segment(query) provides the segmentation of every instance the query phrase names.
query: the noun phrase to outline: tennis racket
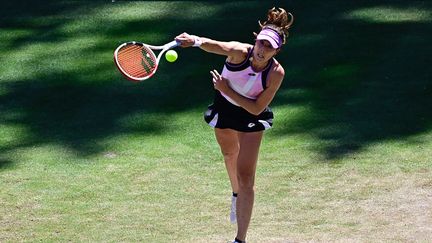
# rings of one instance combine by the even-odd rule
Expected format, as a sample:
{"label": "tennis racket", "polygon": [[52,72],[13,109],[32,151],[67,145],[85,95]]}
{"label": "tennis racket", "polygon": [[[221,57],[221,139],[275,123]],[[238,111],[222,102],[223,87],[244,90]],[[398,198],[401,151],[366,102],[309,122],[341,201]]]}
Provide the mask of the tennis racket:
{"label": "tennis racket", "polygon": [[[158,67],[159,62],[162,56],[166,51],[175,47],[181,44],[174,40],[173,41],[161,46],[154,46],[134,41],[128,42],[122,44],[117,47],[114,53],[114,60],[117,67],[122,74],[131,81],[138,82],[148,79],[154,75]],[[157,58],[153,50],[154,50],[161,50]]]}

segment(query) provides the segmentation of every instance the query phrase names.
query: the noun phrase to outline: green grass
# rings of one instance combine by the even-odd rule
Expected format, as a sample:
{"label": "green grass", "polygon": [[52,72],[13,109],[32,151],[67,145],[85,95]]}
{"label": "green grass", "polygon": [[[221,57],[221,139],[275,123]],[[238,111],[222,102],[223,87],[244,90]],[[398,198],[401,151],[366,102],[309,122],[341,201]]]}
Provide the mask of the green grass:
{"label": "green grass", "polygon": [[[220,68],[225,58],[203,53],[196,49],[177,49],[180,58],[174,63],[162,62],[159,71],[151,80],[138,84],[127,82],[115,69],[111,54],[118,44],[132,39],[161,45],[183,31],[218,39],[251,42],[259,19],[265,19],[265,10],[279,3],[268,1],[118,1],[114,3],[107,1],[18,1],[6,2],[0,10],[0,242],[42,241],[47,242],[81,241],[94,242],[193,242],[199,241],[226,242],[234,237],[235,227],[228,223],[229,183],[212,130],[203,122],[202,115],[213,94],[208,71],[214,68]],[[286,78],[272,105],[276,116],[274,128],[267,132],[263,142],[257,173],[255,207],[248,242],[408,242],[426,242],[432,234],[432,173],[432,83],[428,65],[431,61],[432,5],[426,1],[332,1],[324,3],[313,1],[289,1],[284,4],[297,18],[287,45],[278,57],[286,71]]]}

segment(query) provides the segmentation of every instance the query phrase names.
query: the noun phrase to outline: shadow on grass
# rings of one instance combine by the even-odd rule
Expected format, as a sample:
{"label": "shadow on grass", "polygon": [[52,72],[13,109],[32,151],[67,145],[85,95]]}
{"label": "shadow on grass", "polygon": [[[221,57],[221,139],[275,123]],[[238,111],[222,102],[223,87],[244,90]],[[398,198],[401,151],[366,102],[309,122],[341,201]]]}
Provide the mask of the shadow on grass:
{"label": "shadow on grass", "polygon": [[6,160],[0,159],[0,170],[3,169],[5,169],[12,168],[14,164],[14,162],[10,160]]}
{"label": "shadow on grass", "polygon": [[[9,11],[2,10],[1,32],[28,31],[20,34],[4,37],[3,48],[13,48],[8,53],[16,62],[2,74],[0,101],[0,125],[20,125],[29,131],[24,140],[0,145],[0,152],[7,153],[16,149],[45,144],[59,144],[72,148],[84,157],[104,150],[96,142],[123,134],[163,134],[170,128],[165,121],[175,113],[191,110],[204,109],[211,100],[212,93],[208,73],[210,69],[221,67],[224,58],[203,53],[198,50],[178,50],[181,58],[174,64],[163,63],[152,81],[140,84],[132,84],[124,81],[113,66],[111,54],[117,44],[128,39],[153,38],[156,43],[169,41],[177,34],[185,31],[224,40],[252,41],[252,32],[257,30],[256,20],[263,19],[265,11],[274,4],[258,2],[182,2],[172,3],[118,2],[114,5],[97,1],[92,3],[47,1],[35,8],[24,8],[31,1],[18,1],[22,4],[8,5]],[[308,113],[287,119],[290,123],[277,125],[277,137],[306,132],[327,144],[319,149],[331,160],[356,151],[371,143],[389,139],[401,139],[431,130],[432,114],[432,93],[431,78],[426,63],[430,63],[430,45],[432,29],[431,21],[420,20],[410,21],[388,21],[377,21],[349,14],[355,11],[373,8],[394,9],[419,9],[432,12],[431,6],[423,1],[367,1],[357,2],[335,1],[318,5],[311,1],[292,1],[285,6],[296,15],[296,23],[288,44],[278,58],[284,64],[287,74],[285,82],[273,104],[274,108],[296,106],[307,108]],[[177,17],[171,14],[159,14],[156,20],[127,18],[110,20],[105,16],[113,6],[124,7],[131,4],[144,10],[147,6],[179,9],[186,8],[197,15]],[[90,38],[103,36],[92,45],[82,42],[82,49],[75,46],[60,52],[55,46],[80,38]],[[47,50],[36,49],[35,53],[21,54],[29,47],[47,44]],[[14,162],[4,159],[0,169]],[[106,13],[98,15],[97,8],[108,9]],[[203,13],[204,6],[212,11]],[[281,119],[291,115],[283,113]],[[121,11],[132,11],[133,7]]]}
{"label": "shadow on grass", "polygon": [[289,89],[285,94],[277,97],[275,101],[275,105],[299,105],[307,107],[308,113],[291,120],[280,130],[280,135],[299,133],[313,134],[319,141],[324,141],[325,145],[320,148],[327,158],[331,160],[359,150],[369,144],[380,141],[401,139],[429,131],[432,126],[432,88],[431,73],[426,65],[432,61],[431,55],[425,54],[432,51],[432,47],[428,43],[432,42],[432,22],[427,16],[431,16],[432,6],[424,1],[411,2],[397,1],[390,2],[372,1],[362,3],[342,3],[339,8],[332,4],[323,6],[318,13],[315,8],[310,11],[305,10],[300,13],[292,41],[294,45],[289,48],[291,59],[287,59],[289,68],[294,70],[294,75],[288,78],[282,89]]}

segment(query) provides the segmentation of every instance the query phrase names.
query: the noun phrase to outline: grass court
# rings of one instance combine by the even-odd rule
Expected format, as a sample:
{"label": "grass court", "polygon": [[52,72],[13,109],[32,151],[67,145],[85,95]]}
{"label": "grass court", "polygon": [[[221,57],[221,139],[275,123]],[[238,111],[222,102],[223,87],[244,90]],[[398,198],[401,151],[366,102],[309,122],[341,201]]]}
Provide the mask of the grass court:
{"label": "grass court", "polygon": [[16,0],[2,3],[0,16],[0,242],[200,242],[226,242],[233,239],[236,229],[229,223],[230,191],[229,181],[212,130],[203,120],[202,115],[214,95],[209,70],[222,68],[224,58],[195,49],[176,49],[180,56],[174,64],[162,60],[158,71],[153,78],[138,84],[126,81],[115,68],[112,55],[116,46],[123,42],[133,40],[159,45],[169,42],[178,34],[185,32],[220,40],[254,43],[252,33],[258,31],[257,21],[266,19],[266,10],[276,5],[292,12],[296,18],[287,44],[277,58],[285,68],[286,76],[281,88],[271,105],[276,117],[273,127],[264,137],[257,169],[255,204],[247,242],[427,242],[432,236],[432,82],[430,67],[432,48],[432,4],[428,1],[379,0],[343,1],[66,1]]}

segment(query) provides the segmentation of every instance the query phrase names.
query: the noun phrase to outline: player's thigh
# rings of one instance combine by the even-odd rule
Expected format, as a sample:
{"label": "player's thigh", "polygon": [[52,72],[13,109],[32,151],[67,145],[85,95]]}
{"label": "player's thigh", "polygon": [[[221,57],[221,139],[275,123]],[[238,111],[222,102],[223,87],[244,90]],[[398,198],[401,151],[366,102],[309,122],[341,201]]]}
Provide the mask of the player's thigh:
{"label": "player's thigh", "polygon": [[215,133],[216,139],[220,147],[222,154],[226,155],[229,154],[237,154],[239,151],[239,141],[238,132],[234,130],[230,129],[225,129],[215,128]]}
{"label": "player's thigh", "polygon": [[240,148],[237,163],[237,167],[238,175],[248,180],[253,180],[255,174],[259,151],[260,146],[263,134],[263,131],[258,132],[244,133],[239,133],[239,138]]}

